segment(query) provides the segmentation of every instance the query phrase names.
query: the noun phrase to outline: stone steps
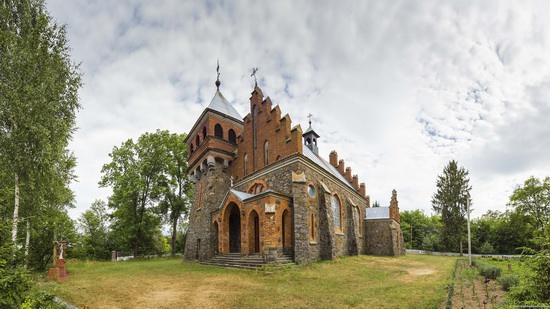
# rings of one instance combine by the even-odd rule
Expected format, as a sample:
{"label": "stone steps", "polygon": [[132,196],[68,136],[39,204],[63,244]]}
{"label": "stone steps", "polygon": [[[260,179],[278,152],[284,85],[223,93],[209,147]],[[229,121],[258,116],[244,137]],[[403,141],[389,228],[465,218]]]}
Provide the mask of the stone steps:
{"label": "stone steps", "polygon": [[294,260],[293,256],[289,255],[285,255],[278,257],[276,261],[271,263],[268,263],[264,261],[263,257],[258,254],[251,255],[247,256],[243,256],[239,253],[231,253],[227,254],[215,256],[210,260],[200,262],[201,264],[218,266],[227,267],[249,269],[256,269],[266,265],[271,265],[275,267],[282,267],[294,264]]}

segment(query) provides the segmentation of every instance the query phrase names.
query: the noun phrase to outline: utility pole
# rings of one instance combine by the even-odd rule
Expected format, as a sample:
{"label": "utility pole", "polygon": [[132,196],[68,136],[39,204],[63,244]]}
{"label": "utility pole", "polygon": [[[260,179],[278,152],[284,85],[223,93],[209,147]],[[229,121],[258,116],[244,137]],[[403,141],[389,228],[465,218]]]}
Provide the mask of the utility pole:
{"label": "utility pole", "polygon": [[468,240],[468,264],[471,268],[472,264],[471,245],[471,239],[470,220],[470,197],[468,197],[467,202],[467,222]]}
{"label": "utility pole", "polygon": [[410,238],[411,245],[411,249],[413,249],[413,226],[413,225],[411,221],[411,227],[410,225],[411,233],[411,240]]}

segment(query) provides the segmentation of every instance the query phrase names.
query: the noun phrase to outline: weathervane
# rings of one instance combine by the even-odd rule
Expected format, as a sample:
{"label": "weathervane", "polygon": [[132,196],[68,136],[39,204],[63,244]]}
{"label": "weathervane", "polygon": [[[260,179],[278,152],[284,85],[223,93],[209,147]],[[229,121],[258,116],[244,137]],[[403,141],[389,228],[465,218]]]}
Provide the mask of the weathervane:
{"label": "weathervane", "polygon": [[310,112],[307,117],[308,119],[309,117],[309,125],[311,128],[311,123],[312,123],[311,119],[313,116]]}
{"label": "weathervane", "polygon": [[256,86],[257,86],[257,82],[256,73],[258,70],[257,66],[256,68],[252,68],[252,72],[251,77],[254,77],[255,85]]}
{"label": "weathervane", "polygon": [[218,91],[219,91],[219,87],[221,84],[220,80],[219,79],[220,75],[219,68],[220,68],[219,63],[219,58],[217,61],[217,69],[216,67],[217,75],[217,79],[215,83],[216,86]]}

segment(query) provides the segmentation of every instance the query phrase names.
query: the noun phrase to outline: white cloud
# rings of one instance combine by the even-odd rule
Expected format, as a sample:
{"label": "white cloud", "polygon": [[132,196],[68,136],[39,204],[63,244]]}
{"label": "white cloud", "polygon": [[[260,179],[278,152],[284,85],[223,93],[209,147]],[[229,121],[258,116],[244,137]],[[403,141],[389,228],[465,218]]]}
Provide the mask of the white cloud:
{"label": "white cloud", "polygon": [[187,132],[214,95],[215,63],[219,57],[221,64],[222,93],[244,117],[248,112],[248,100],[253,84],[249,70],[257,65],[260,86],[265,94],[297,123],[307,128],[307,113],[314,113],[314,127],[320,135],[320,152],[325,158],[334,148],[359,177],[375,200],[387,205],[393,188],[398,190],[401,209],[429,209],[436,177],[450,159],[456,159],[470,171],[478,215],[489,209],[504,209],[511,189],[531,174],[548,175],[549,128],[545,117],[549,111],[550,56],[549,3],[544,1],[532,1],[519,4],[489,1],[444,2],[434,1],[360,1],[318,2],[296,1],[280,2],[228,1],[193,2],[71,1],[51,0],[48,5],[53,16],[67,25],[73,59],[82,62],[85,84],[81,92],[82,111],[78,115],[79,129],[71,146],[80,160],[76,171],[81,180],[74,186],[78,208],[71,213],[73,217],[88,207],[95,198],[105,198],[110,190],[97,188],[102,164],[107,163],[109,152],[125,140],[159,128],[179,132]]}

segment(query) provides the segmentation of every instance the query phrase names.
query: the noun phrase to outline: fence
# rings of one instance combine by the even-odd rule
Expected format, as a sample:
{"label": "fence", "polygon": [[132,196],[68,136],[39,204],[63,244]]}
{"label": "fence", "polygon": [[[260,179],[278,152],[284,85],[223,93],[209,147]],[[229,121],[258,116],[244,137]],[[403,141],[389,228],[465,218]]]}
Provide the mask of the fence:
{"label": "fence", "polygon": [[[461,254],[460,253],[450,252],[440,252],[430,251],[411,249],[406,249],[406,253],[409,254],[423,254],[427,255],[448,256],[461,256]],[[494,258],[492,257],[505,259],[516,258],[521,258],[521,255],[516,255],[490,254],[472,254],[473,257],[484,258]],[[463,256],[467,256],[466,252]]]}
{"label": "fence", "polygon": [[[121,261],[125,261],[136,258],[135,257],[133,253],[134,252],[128,252],[112,251],[112,257],[111,261],[116,262]],[[137,257],[139,258],[144,258],[148,259],[162,257],[168,257],[172,255],[170,254],[158,254],[154,255],[145,255]],[[183,253],[177,253],[174,255],[179,256],[183,255],[181,254]]]}

